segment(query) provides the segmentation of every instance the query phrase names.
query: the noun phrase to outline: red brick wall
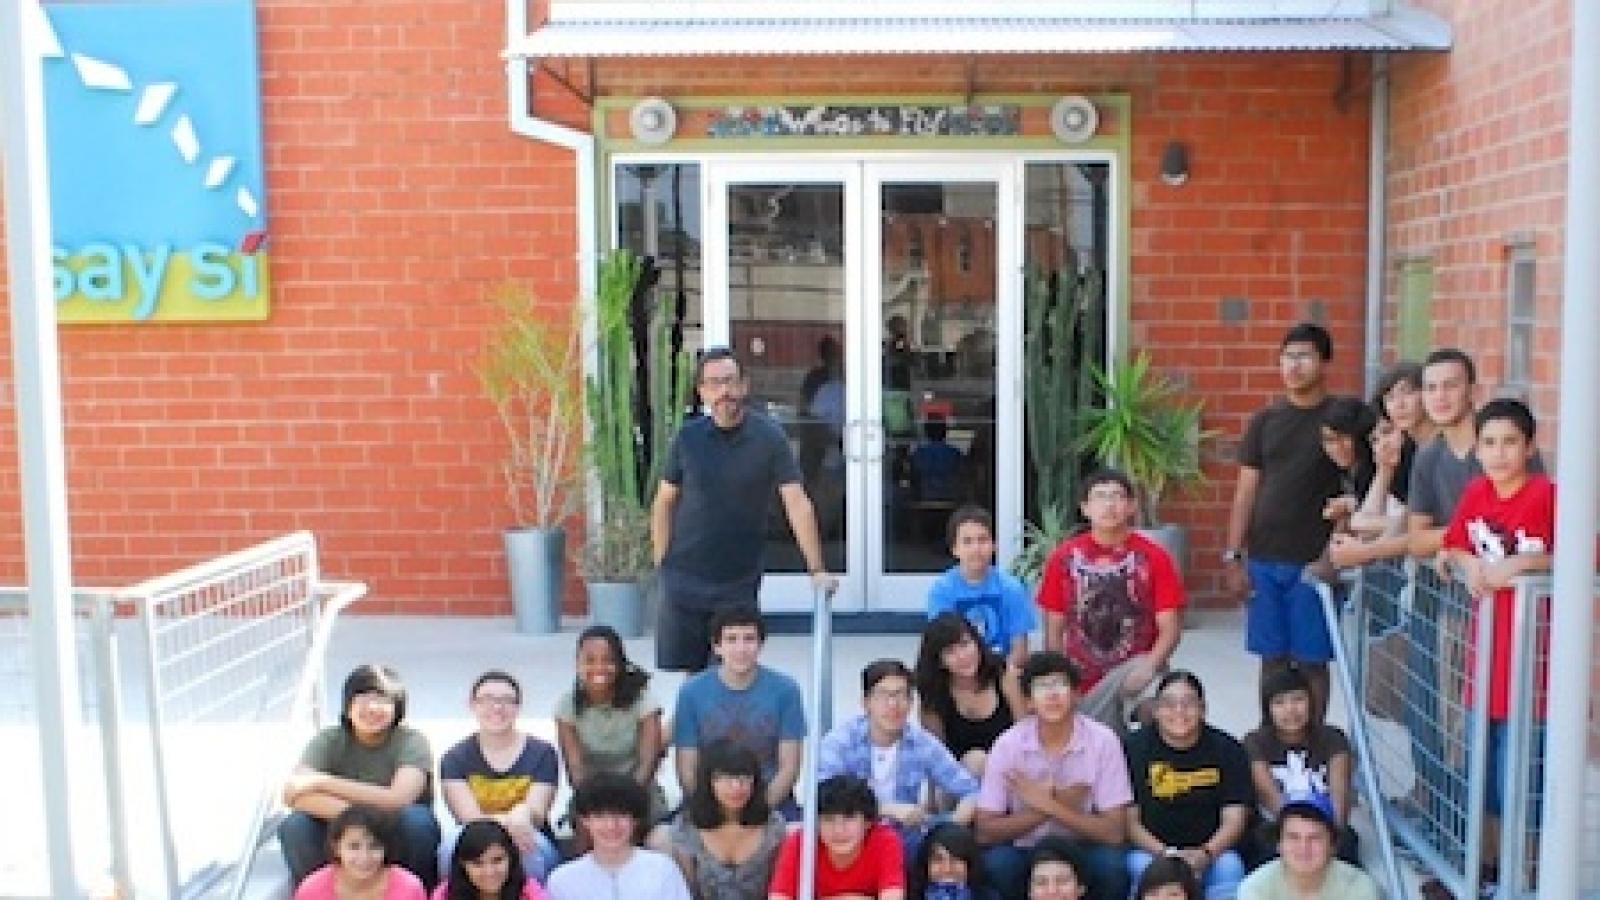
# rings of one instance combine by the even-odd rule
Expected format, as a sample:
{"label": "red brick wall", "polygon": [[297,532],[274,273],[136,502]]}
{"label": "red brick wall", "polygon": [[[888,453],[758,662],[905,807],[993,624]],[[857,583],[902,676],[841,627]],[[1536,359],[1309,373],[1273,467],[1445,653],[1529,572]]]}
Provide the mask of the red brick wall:
{"label": "red brick wall", "polygon": [[[75,564],[81,582],[126,581],[299,526],[321,535],[329,573],[370,581],[375,611],[485,613],[506,609],[497,531],[507,518],[493,471],[501,441],[469,368],[487,315],[481,296],[505,277],[527,280],[553,308],[571,301],[574,289],[571,163],[567,154],[511,136],[505,124],[501,6],[464,0],[374,6],[261,1],[268,192],[274,244],[274,317],[261,326],[66,328],[63,335]],[[1338,56],[1211,55],[978,60],[972,86],[986,93],[1128,92],[1133,101],[1133,342],[1208,399],[1207,425],[1228,435],[1215,454],[1227,455],[1247,416],[1277,390],[1273,351],[1284,328],[1320,305],[1337,340],[1335,387],[1358,387],[1367,124],[1362,59],[1347,71]],[[568,66],[569,78],[602,94],[959,93],[969,86],[966,60],[601,61],[589,86],[583,64]],[[1202,600],[1214,592],[1233,467],[1213,460],[1213,483],[1169,512],[1193,528],[1192,588]],[[0,405],[0,579],[22,577],[10,390]],[[1160,150],[1172,138],[1189,144],[1192,172],[1187,186],[1170,188],[1156,178]],[[580,125],[585,115],[572,96],[541,80],[540,111]],[[1248,321],[1223,323],[1222,300],[1247,298]]]}
{"label": "red brick wall", "polygon": [[[1391,258],[1431,254],[1435,264],[1434,339],[1436,346],[1459,346],[1475,356],[1486,391],[1492,391],[1504,375],[1508,236],[1521,232],[1532,237],[1536,246],[1537,318],[1532,398],[1536,413],[1554,423],[1566,172],[1571,4],[1552,0],[1427,0],[1414,4],[1431,9],[1452,23],[1454,46],[1450,53],[1396,57],[1392,67],[1392,132],[1388,149],[1389,243]],[[1554,448],[1554,428],[1540,435],[1545,448]],[[1391,306],[1396,290],[1391,276]]]}

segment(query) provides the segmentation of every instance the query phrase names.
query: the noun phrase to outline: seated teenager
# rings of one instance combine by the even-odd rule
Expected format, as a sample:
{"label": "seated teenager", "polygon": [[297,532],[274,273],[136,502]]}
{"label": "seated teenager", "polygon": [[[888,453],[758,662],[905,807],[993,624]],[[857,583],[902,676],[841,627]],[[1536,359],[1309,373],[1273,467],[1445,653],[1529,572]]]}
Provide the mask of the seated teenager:
{"label": "seated teenager", "polygon": [[545,831],[558,777],[558,759],[552,745],[516,728],[522,696],[519,683],[507,672],[492,670],[476,678],[469,693],[470,708],[479,726],[477,733],[458,742],[441,758],[440,775],[445,802],[458,825],[447,834],[440,850],[441,869],[448,868],[462,825],[489,818],[506,828],[515,842],[523,871],[541,881],[560,859],[553,840]]}
{"label": "seated teenager", "polygon": [[778,847],[788,831],[784,817],[769,806],[758,760],[749,749],[726,739],[711,742],[700,750],[695,788],[667,833],[667,846],[697,897],[721,900],[759,900],[766,896]]}
{"label": "seated teenager", "polygon": [[431,900],[544,900],[547,896],[537,880],[527,875],[522,865],[521,852],[510,832],[494,818],[479,818],[468,823],[461,831],[454,845],[453,852],[445,867],[446,877],[434,891]]}
{"label": "seated teenager", "polygon": [[1349,824],[1352,782],[1352,757],[1349,743],[1342,730],[1324,723],[1311,701],[1311,687],[1305,675],[1295,668],[1270,675],[1262,689],[1262,725],[1245,737],[1244,746],[1248,754],[1261,817],[1255,840],[1260,862],[1273,856],[1274,826],[1286,798],[1316,793],[1329,798],[1339,832],[1336,844],[1339,859],[1359,866],[1358,839]]}
{"label": "seated teenager", "polygon": [[1254,799],[1248,759],[1242,746],[1231,736],[1205,723],[1205,700],[1200,680],[1190,672],[1175,669],[1157,683],[1155,723],[1128,736],[1124,745],[1136,800],[1129,819],[1130,850],[1126,862],[1130,879],[1137,879],[1154,858],[1169,856],[1180,858],[1199,876],[1208,898],[1232,898],[1247,869],[1237,848],[1246,832]]}
{"label": "seated teenager", "polygon": [[[656,780],[663,747],[661,708],[648,689],[651,674],[628,659],[620,636],[611,626],[590,626],[580,633],[576,647],[576,675],[573,686],[558,699],[554,714],[560,756],[569,785],[574,789],[591,775],[601,771],[627,775],[644,787],[652,801],[652,821],[665,813],[665,795]],[[579,854],[586,848],[582,834],[577,834]]]}
{"label": "seated teenager", "polygon": [[1005,660],[987,647],[976,627],[959,613],[947,612],[936,615],[926,626],[920,642],[916,666],[916,686],[921,699],[919,721],[923,728],[942,741],[953,756],[977,777],[981,777],[993,742],[1026,711],[1018,682],[1008,674]]}
{"label": "seated teenager", "polygon": [[1034,846],[1029,856],[1027,900],[1078,900],[1092,895],[1093,877],[1075,843],[1058,836],[1051,835]]}
{"label": "seated teenager", "polygon": [[923,841],[908,872],[907,900],[999,900],[986,886],[983,877],[980,847],[973,832],[966,826],[953,822],[944,822],[934,827]]}
{"label": "seated teenager", "polygon": [[579,785],[571,804],[578,826],[588,836],[592,849],[577,859],[559,866],[551,874],[546,888],[552,900],[591,900],[595,898],[621,898],[625,900],[690,900],[691,895],[678,865],[666,855],[638,846],[647,826],[650,801],[645,789],[629,776],[600,771]]}
{"label": "seated teenager", "polygon": [[294,895],[295,900],[344,900],[348,898],[373,898],[377,900],[424,900],[426,892],[416,876],[402,867],[388,864],[386,856],[390,832],[388,817],[378,810],[361,806],[348,806],[333,818],[327,830],[327,854],[330,861],[301,881]]}
{"label": "seated teenager", "polygon": [[1278,858],[1256,869],[1240,884],[1238,900],[1377,900],[1378,894],[1375,883],[1363,870],[1334,857],[1336,822],[1332,808],[1324,795],[1311,795],[1305,798],[1294,798],[1280,809],[1278,825]]}
{"label": "seated teenager", "polygon": [[983,507],[969,504],[959,508],[949,518],[946,534],[950,551],[958,562],[936,579],[929,588],[926,610],[930,620],[945,612],[956,612],[971,622],[988,648],[1006,660],[1008,666],[1020,667],[1028,652],[1029,634],[1038,626],[1034,605],[1020,581],[1014,576],[995,565],[994,517]]}
{"label": "seated teenager", "polygon": [[285,782],[281,799],[292,811],[279,827],[279,840],[292,877],[297,885],[326,861],[326,824],[349,806],[359,804],[389,812],[396,817],[395,839],[390,845],[391,855],[430,889],[437,880],[437,851],[441,831],[432,811],[432,754],[425,735],[403,725],[407,695],[397,673],[391,667],[365,664],[352,671],[343,684],[340,725],[324,728],[307,744],[299,764]]}
{"label": "seated teenager", "polygon": [[[862,900],[905,900],[905,877],[901,844],[893,830],[878,821],[878,804],[869,784],[852,775],[836,775],[820,782],[817,791],[817,844],[812,898],[819,900]],[[769,900],[798,900],[803,831],[794,831],[785,838],[780,850],[768,894]]]}
{"label": "seated teenager", "polygon": [[800,773],[807,726],[799,686],[790,676],[758,663],[767,632],[759,611],[748,607],[734,607],[717,611],[710,620],[712,649],[721,662],[687,679],[679,690],[672,726],[676,771],[684,796],[694,793],[699,748],[721,737],[743,744],[758,757],[769,803],[793,822],[800,816],[792,791]]}
{"label": "seated teenager", "polygon": [[1080,712],[1122,733],[1127,727],[1128,712],[1165,669],[1182,636],[1182,610],[1187,602],[1183,582],[1168,551],[1136,530],[1139,506],[1132,482],[1123,472],[1103,468],[1084,479],[1080,510],[1090,526],[1083,532],[1063,541],[1049,556],[1042,571],[1036,601],[1044,611],[1044,647],[1067,654],[1079,673]]}
{"label": "seated teenager", "polygon": [[1048,835],[1062,835],[1075,841],[1092,875],[1095,900],[1124,900],[1130,886],[1123,860],[1128,812],[1134,798],[1122,747],[1112,729],[1075,711],[1077,669],[1063,653],[1048,651],[1032,654],[1022,669],[1021,682],[1034,711],[997,738],[982,779],[974,825],[981,843],[990,845],[983,858],[989,883],[1004,897],[1022,896],[1027,889],[1027,851]]}
{"label": "seated teenager", "polygon": [[923,800],[924,787],[930,784],[957,803],[950,819],[963,824],[971,824],[979,781],[955,759],[939,740],[908,720],[914,698],[910,671],[899,660],[885,659],[870,663],[862,672],[863,703],[867,711],[834,728],[823,739],[819,748],[816,776],[820,781],[837,774],[850,774],[869,782],[877,799],[880,815],[896,829],[906,855],[913,855],[934,820]]}

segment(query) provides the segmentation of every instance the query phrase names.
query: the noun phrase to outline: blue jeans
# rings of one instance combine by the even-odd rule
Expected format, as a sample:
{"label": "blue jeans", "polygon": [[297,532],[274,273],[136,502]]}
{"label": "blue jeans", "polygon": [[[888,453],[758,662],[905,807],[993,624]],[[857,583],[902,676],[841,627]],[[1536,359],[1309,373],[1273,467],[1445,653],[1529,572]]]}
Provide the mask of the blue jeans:
{"label": "blue jeans", "polygon": [[[1076,840],[1076,845],[1084,856],[1090,888],[1086,900],[1126,900],[1132,886],[1124,862],[1123,847],[1114,847],[1087,840]],[[987,881],[996,894],[1005,898],[1022,898],[1028,896],[1029,849],[1009,844],[1000,844],[984,849],[982,862]]]}
{"label": "blue jeans", "polygon": [[[1247,873],[1243,860],[1237,852],[1230,850],[1217,857],[1206,870],[1202,880],[1202,887],[1208,900],[1228,900],[1236,895],[1239,883],[1243,880]],[[1152,854],[1138,849],[1130,849],[1127,853],[1125,863],[1129,880],[1136,883],[1146,868],[1154,858]]]}
{"label": "blue jeans", "polygon": [[[440,840],[440,828],[430,807],[420,804],[411,804],[394,815],[395,846],[391,853],[397,863],[415,874],[430,892],[438,882],[437,851]],[[317,869],[329,862],[326,850],[327,822],[297,811],[291,813],[280,825],[278,835],[287,865],[296,886]]]}

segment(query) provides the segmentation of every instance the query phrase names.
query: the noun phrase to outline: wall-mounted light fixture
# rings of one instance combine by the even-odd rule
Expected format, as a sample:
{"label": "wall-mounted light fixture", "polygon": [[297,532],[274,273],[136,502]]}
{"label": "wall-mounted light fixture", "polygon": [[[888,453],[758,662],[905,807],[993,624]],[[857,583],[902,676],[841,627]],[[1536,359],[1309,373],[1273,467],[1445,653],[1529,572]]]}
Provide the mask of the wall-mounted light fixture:
{"label": "wall-mounted light fixture", "polygon": [[1163,182],[1172,186],[1182,185],[1186,182],[1189,174],[1189,159],[1186,145],[1178,141],[1172,141],[1167,144],[1162,153],[1160,167],[1160,175]]}
{"label": "wall-mounted light fixture", "polygon": [[629,120],[630,130],[635,139],[642,143],[654,145],[664,144],[672,138],[676,130],[677,120],[675,109],[665,100],[658,97],[651,97],[639,101],[630,112]]}

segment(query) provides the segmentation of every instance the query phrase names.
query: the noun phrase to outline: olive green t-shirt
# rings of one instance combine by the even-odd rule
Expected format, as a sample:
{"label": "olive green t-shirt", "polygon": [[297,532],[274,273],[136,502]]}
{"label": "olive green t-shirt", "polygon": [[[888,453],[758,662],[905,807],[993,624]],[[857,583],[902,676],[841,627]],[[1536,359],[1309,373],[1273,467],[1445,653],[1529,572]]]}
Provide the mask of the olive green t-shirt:
{"label": "olive green t-shirt", "polygon": [[426,785],[417,802],[429,806],[433,804],[433,764],[431,750],[425,735],[402,724],[393,729],[383,743],[373,746],[364,745],[342,726],[326,727],[311,739],[301,757],[301,764],[317,771],[343,778],[379,786],[388,786],[401,766],[413,766],[425,773]]}

